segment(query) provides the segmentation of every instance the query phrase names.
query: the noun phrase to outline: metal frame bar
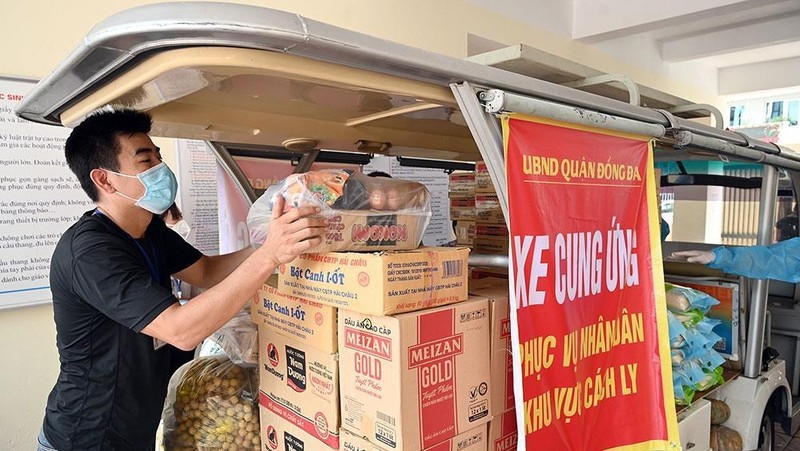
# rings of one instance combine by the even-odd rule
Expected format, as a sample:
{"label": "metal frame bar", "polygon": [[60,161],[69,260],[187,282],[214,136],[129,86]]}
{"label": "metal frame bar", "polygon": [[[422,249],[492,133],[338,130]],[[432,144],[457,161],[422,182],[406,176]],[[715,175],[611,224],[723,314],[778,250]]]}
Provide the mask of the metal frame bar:
{"label": "metal frame bar", "polygon": [[293,173],[303,173],[308,172],[320,154],[320,149],[315,149],[310,151],[303,156],[294,169]]}
{"label": "metal frame bar", "polygon": [[641,99],[639,87],[631,78],[624,75],[611,73],[585,78],[584,79],[560,84],[563,86],[578,88],[604,84],[619,83],[628,91],[629,97],[629,103],[632,105],[641,106]]}
{"label": "metal frame bar", "polygon": [[[670,127],[670,121],[659,112],[587,92],[468,61],[375,38],[308,19],[295,14],[247,5],[181,2],[141,6],[115,14],[96,26],[70,56],[28,94],[18,108],[18,114],[30,120],[58,124],[60,114],[88,92],[113,79],[117,71],[155,52],[191,46],[223,46],[282,52],[323,61],[334,61],[344,66],[358,68],[444,86],[464,82],[512,91],[516,93],[615,116]],[[748,140],[737,134],[676,117],[674,122],[680,129],[762,151],[787,155],[799,155],[789,148],[756,140]]]}
{"label": "metal frame bar", "polygon": [[258,197],[241,169],[230,154],[224,145],[214,142],[208,142],[218,162],[223,169],[231,178],[239,190],[248,201],[252,205]]}
{"label": "metal frame bar", "polygon": [[596,127],[628,133],[653,137],[663,137],[667,131],[663,125],[646,123],[618,117],[532,98],[493,89],[478,93],[487,113],[516,112],[548,118],[580,125]]}
{"label": "metal frame bar", "polygon": [[484,113],[484,109],[478,100],[477,93],[469,82],[451,84],[450,86],[457,101],[484,160],[487,164],[488,170],[498,196],[499,201],[507,225],[511,222],[509,220],[507,187],[505,175],[504,151],[502,133],[498,120],[492,116]]}
{"label": "metal frame bar", "polygon": [[[762,352],[764,340],[769,281],[764,279],[757,279],[753,281],[749,306],[749,321],[746,359],[744,363],[744,377],[755,378],[761,374]],[[773,224],[778,184],[778,172],[775,168],[765,165],[763,169],[759,222],[757,245],[768,245],[772,243]]]}
{"label": "metal frame bar", "polygon": [[705,111],[709,112],[714,119],[714,127],[721,130],[724,126],[724,120],[722,114],[719,109],[712,105],[708,104],[688,104],[686,105],[679,105],[668,110],[671,113],[678,114],[686,112]]}

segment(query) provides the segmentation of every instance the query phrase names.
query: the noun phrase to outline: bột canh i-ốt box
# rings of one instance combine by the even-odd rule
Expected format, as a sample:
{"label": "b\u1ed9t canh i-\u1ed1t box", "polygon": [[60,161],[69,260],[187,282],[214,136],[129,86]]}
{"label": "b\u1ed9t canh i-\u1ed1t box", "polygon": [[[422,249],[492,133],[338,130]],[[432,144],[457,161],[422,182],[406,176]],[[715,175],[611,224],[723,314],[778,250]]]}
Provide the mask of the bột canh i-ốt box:
{"label": "b\u1ed9t canh i-\u1ed1t box", "polygon": [[338,252],[319,254],[302,254],[294,261],[279,268],[279,291],[283,294],[307,299],[349,310],[378,315],[405,312],[462,301],[467,298],[467,261],[469,250],[465,248],[445,247],[424,247],[411,251],[398,251],[375,253],[356,253]]}
{"label": "b\u1ed9t canh i-\u1ed1t box", "polygon": [[[259,410],[260,415],[261,441],[261,447],[262,451],[314,451],[330,449],[336,450],[340,450],[340,443],[338,435],[333,439],[323,442],[311,435],[301,428],[297,426],[293,419],[287,419],[279,416],[261,404]],[[261,396],[263,401],[263,392]]]}
{"label": "b\u1ed9t canh i-\u1ed1t box", "polygon": [[508,280],[495,279],[501,284],[474,289],[471,282],[470,287],[470,294],[480,296],[489,299],[490,305],[491,333],[490,349],[492,404],[492,413],[494,414],[515,408],[513,380],[513,370],[512,347],[510,329],[510,311],[508,285]]}
{"label": "b\u1ed9t canh i-\u1ed1t box", "polygon": [[339,313],[340,387],[342,426],[388,450],[422,450],[487,422],[490,418],[489,317],[488,300],[476,297],[457,304],[393,316],[366,315],[343,310]]}
{"label": "b\u1ed9t canh i-\u1ed1t box", "polygon": [[327,353],[315,348],[290,339],[273,331],[271,327],[259,326],[260,402],[263,406],[331,447],[338,442],[339,418],[339,389],[337,355]]}
{"label": "b\u1ed9t canh i-\u1ed1t box", "polygon": [[[488,426],[484,424],[439,443],[425,449],[422,451],[488,451]],[[372,443],[365,438],[342,428],[340,436],[341,449],[348,451],[389,451],[388,449]]]}
{"label": "b\u1ed9t canh i-\u1ed1t box", "polygon": [[336,308],[306,299],[288,296],[279,292],[277,288],[277,274],[265,283],[254,298],[251,307],[251,320],[258,325],[270,327],[276,332],[309,346],[317,348],[328,353],[336,353],[338,344],[337,335]]}
{"label": "b\u1ed9t canh i-\u1ed1t box", "polygon": [[518,435],[516,412],[513,408],[501,414],[496,414],[490,423],[489,428],[489,449],[492,451],[517,451]]}

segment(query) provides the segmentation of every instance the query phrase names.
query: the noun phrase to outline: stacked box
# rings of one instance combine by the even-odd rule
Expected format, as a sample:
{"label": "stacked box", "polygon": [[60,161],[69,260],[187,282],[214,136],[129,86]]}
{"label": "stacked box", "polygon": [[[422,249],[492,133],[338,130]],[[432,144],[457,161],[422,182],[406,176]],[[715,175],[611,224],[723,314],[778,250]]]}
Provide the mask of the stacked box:
{"label": "stacked box", "polygon": [[486,298],[474,297],[466,302],[393,316],[377,316],[341,310],[339,316],[340,383],[342,425],[354,433],[387,450],[423,450],[483,424],[490,420],[489,305]]}
{"label": "stacked box", "polygon": [[[423,449],[423,451],[488,451],[488,432],[485,424],[476,428],[472,429],[431,447]],[[348,451],[388,451],[388,449],[378,446],[359,436],[342,428],[341,441],[341,448]]]}
{"label": "stacked box", "polygon": [[469,172],[463,172],[453,173],[449,175],[449,197],[454,198],[474,197],[476,193],[476,173],[471,171]]}
{"label": "stacked box", "polygon": [[487,298],[490,303],[490,319],[491,323],[490,354],[491,376],[490,385],[492,393],[492,413],[499,413],[515,408],[513,377],[512,343],[510,331],[510,310],[508,284],[508,279],[490,278],[470,281],[470,294]]}
{"label": "stacked box", "polygon": [[456,243],[460,246],[473,246],[477,230],[475,221],[458,220],[455,225]]}
{"label": "stacked box", "polygon": [[253,299],[251,307],[251,319],[255,324],[269,328],[275,332],[297,341],[306,346],[312,346],[328,353],[334,353],[338,350],[336,308],[316,302],[283,294],[277,288],[277,276],[273,276],[262,287]]}
{"label": "stacked box", "polygon": [[271,327],[261,325],[259,329],[260,405],[307,435],[334,449],[339,448],[339,387],[337,355],[326,352],[280,334]]}
{"label": "stacked box", "polygon": [[337,252],[318,254],[303,254],[292,262],[279,268],[278,289],[283,295],[313,300],[328,305],[359,312],[381,315],[412,311],[461,301],[467,298],[467,261],[469,250],[465,248],[443,247],[431,247],[408,251],[395,251],[375,253],[359,253]]}
{"label": "stacked box", "polygon": [[489,426],[489,449],[493,451],[513,451],[517,450],[518,436],[518,432],[516,420],[516,411],[512,409],[498,415],[495,415]]}
{"label": "stacked box", "polygon": [[[261,405],[259,409],[261,428],[261,451],[307,451],[325,449],[318,439],[296,425],[292,418],[287,419],[278,415]],[[331,449],[340,450],[338,436],[336,442],[327,446]]]}
{"label": "stacked box", "polygon": [[475,190],[476,194],[492,194],[496,193],[496,190],[489,174],[487,164],[483,161],[476,162],[475,181]]}
{"label": "stacked box", "polygon": [[471,197],[457,198],[450,198],[450,212],[451,220],[457,221],[466,220],[476,220],[476,213],[475,196]]}
{"label": "stacked box", "polygon": [[[475,172],[462,172],[450,174],[449,179],[450,215],[451,220],[456,221],[474,221],[475,217]],[[472,241],[462,240],[458,244],[467,245],[471,245]]]}
{"label": "stacked box", "polygon": [[477,162],[476,167],[476,238],[474,242],[475,252],[483,254],[493,254],[508,255],[509,233],[497,194],[491,180],[485,162]]}

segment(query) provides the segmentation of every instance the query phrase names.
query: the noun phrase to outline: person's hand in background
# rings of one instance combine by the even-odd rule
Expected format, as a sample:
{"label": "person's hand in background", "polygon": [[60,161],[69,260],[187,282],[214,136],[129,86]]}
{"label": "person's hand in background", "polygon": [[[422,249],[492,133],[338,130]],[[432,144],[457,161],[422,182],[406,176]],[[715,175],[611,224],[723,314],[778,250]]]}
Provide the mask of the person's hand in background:
{"label": "person's hand in background", "polygon": [[692,250],[687,251],[680,251],[671,253],[669,257],[676,259],[684,259],[689,262],[696,263],[704,264],[708,264],[714,261],[715,257],[714,253],[710,251]]}

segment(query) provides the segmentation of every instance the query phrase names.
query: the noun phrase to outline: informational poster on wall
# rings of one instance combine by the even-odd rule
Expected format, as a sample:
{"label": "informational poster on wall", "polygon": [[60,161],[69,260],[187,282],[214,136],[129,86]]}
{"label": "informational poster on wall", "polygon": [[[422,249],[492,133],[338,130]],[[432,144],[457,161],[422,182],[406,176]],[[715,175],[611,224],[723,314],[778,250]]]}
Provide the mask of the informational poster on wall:
{"label": "informational poster on wall", "polygon": [[219,253],[219,231],[217,190],[218,188],[217,163],[213,152],[205,141],[178,139],[176,143],[176,151],[180,185],[180,190],[177,202],[185,219],[192,229],[186,240],[206,255],[215,255]]}
{"label": "informational poster on wall", "polygon": [[10,78],[0,77],[0,309],[48,302],[52,299],[49,287],[49,270],[52,253],[62,233],[86,211],[93,206],[66,164],[63,147],[70,130],[62,127],[43,125],[20,119],[14,114],[14,110],[28,91],[33,87],[34,82]]}
{"label": "informational poster on wall", "polygon": [[364,166],[363,173],[368,174],[374,171],[384,172],[395,178],[419,182],[426,186],[431,195],[431,203],[432,215],[431,220],[423,236],[423,244],[427,246],[442,246],[449,245],[455,242],[456,238],[450,217],[450,201],[448,196],[449,184],[449,175],[441,169],[425,168],[402,166],[395,157],[375,156],[369,164]]}
{"label": "informational poster on wall", "polygon": [[511,251],[512,337],[520,352],[514,352],[515,391],[518,402],[519,441],[531,449],[590,450],[618,449],[635,450],[671,450],[679,448],[676,414],[674,409],[664,287],[652,155],[648,138],[617,134],[516,115],[503,117],[510,215]]}

